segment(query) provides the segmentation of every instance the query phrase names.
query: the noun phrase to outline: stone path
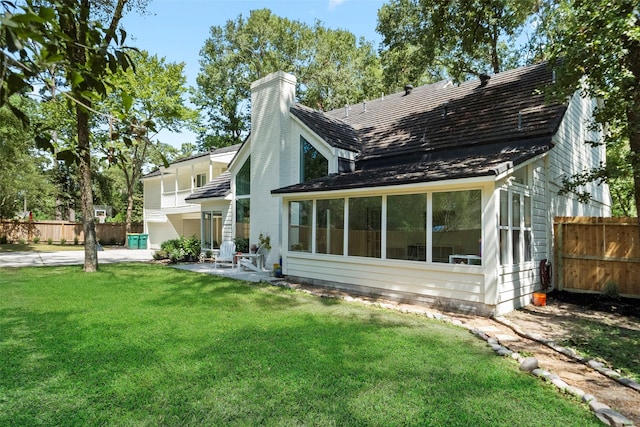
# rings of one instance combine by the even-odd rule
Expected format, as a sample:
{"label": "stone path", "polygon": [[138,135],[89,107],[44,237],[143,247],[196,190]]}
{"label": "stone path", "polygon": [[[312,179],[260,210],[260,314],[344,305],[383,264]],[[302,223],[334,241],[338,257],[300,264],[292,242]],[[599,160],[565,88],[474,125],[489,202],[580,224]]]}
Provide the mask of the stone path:
{"label": "stone path", "polygon": [[555,385],[561,393],[570,394],[588,404],[590,408],[604,424],[612,426],[640,426],[640,384],[627,379],[615,378],[620,375],[592,361],[584,360],[570,350],[558,346],[535,331],[526,330],[527,323],[504,318],[492,319],[455,313],[442,313],[430,308],[365,297],[357,297],[337,290],[280,282],[275,285],[296,289],[322,297],[337,298],[425,316],[454,324],[465,328],[488,343],[499,356],[512,358],[520,364],[520,369],[538,377],[543,381],[548,381]]}

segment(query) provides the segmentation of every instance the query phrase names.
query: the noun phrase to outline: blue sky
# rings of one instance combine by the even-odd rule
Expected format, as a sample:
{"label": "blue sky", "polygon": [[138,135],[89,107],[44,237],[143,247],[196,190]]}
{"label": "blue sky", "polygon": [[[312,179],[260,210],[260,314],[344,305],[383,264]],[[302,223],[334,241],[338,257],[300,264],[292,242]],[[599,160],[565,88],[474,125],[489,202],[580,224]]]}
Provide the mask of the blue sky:
{"label": "blue sky", "polygon": [[[248,17],[251,10],[267,8],[279,16],[312,24],[319,19],[327,28],[347,30],[374,43],[376,49],[382,39],[375,31],[377,20],[377,12],[386,1],[383,0],[199,0],[152,0],[147,8],[147,15],[142,16],[131,11],[123,20],[123,25],[128,34],[128,44],[165,58],[170,62],[184,62],[188,84],[194,86],[199,67],[199,52],[209,35],[210,26],[221,26],[229,20],[236,19],[241,13],[244,18]],[[179,147],[182,142],[195,142],[192,134],[186,132],[178,135],[161,134],[161,141]]]}

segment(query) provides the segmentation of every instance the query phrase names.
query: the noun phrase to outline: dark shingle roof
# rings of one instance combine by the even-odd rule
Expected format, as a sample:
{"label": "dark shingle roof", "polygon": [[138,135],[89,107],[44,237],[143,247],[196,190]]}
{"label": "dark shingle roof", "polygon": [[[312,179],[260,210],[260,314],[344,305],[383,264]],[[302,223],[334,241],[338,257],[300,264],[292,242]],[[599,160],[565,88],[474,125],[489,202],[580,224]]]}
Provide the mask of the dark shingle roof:
{"label": "dark shingle roof", "polygon": [[403,92],[366,102],[366,109],[361,105],[352,106],[347,116],[344,108],[322,113],[296,106],[292,108],[291,112],[330,144],[336,145],[335,141],[349,141],[351,146],[359,148],[355,172],[326,177],[309,183],[293,185],[273,191],[277,193],[324,190],[431,181],[499,173],[507,165],[516,165],[551,148],[551,138],[557,130],[566,109],[566,104],[545,104],[544,85],[551,83],[552,71],[543,63],[496,74],[484,86],[477,80],[465,82],[457,86],[442,82],[414,88],[408,95]]}
{"label": "dark shingle roof", "polygon": [[205,199],[226,197],[231,192],[231,175],[229,171],[225,171],[217,177],[203,186],[194,191],[193,193],[186,197],[186,201],[201,199]]}
{"label": "dark shingle roof", "polygon": [[308,127],[332,146],[345,149],[356,152],[360,151],[361,146],[357,132],[352,126],[336,118],[333,118],[319,111],[307,107],[300,104],[295,104],[290,110],[293,115],[301,120]]}

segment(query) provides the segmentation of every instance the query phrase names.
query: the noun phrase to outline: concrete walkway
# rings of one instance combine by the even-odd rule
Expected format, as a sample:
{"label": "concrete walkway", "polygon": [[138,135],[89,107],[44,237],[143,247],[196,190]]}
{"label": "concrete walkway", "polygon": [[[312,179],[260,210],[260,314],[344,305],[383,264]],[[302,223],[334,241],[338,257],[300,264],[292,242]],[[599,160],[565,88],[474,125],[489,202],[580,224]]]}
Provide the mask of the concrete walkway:
{"label": "concrete walkway", "polygon": [[213,263],[196,263],[192,264],[175,264],[170,266],[175,268],[200,273],[217,275],[251,282],[270,282],[279,281],[283,279],[273,277],[269,271],[260,272],[248,271],[241,268],[233,268],[229,267],[221,268],[215,268]]}
{"label": "concrete walkway", "polygon": [[[57,266],[62,265],[84,265],[84,250],[77,251],[39,252],[4,252],[0,253],[0,268],[9,267]],[[111,249],[107,249],[103,251],[98,251],[98,263],[131,262],[144,262],[152,260],[153,251],[147,250]]]}

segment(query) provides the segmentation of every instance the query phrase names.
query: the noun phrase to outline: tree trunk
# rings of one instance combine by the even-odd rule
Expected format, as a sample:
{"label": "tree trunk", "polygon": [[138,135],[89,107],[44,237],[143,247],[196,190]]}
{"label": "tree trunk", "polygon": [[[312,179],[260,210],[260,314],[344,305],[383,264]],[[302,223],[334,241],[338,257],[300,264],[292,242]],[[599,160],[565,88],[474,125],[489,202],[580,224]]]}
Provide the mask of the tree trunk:
{"label": "tree trunk", "polygon": [[[91,155],[89,133],[89,112],[81,105],[76,105],[79,165],[82,211],[85,241],[85,249],[84,272],[94,272],[98,269],[97,246],[92,186],[91,185]],[[83,103],[89,104],[89,100],[83,100]]]}

